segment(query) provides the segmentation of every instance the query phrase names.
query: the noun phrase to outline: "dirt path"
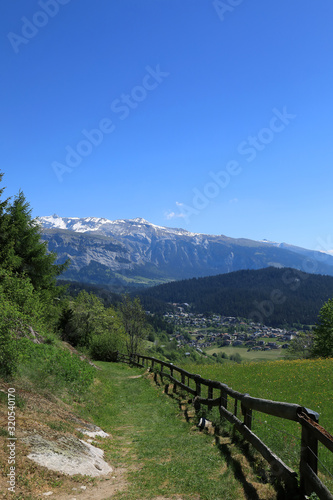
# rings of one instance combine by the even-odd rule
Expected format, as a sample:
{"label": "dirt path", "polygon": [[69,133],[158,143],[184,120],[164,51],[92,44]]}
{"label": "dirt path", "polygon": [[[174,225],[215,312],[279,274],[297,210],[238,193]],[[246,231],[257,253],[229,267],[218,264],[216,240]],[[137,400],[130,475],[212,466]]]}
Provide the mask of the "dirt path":
{"label": "dirt path", "polygon": [[99,479],[94,486],[84,486],[84,490],[80,485],[73,486],[70,490],[70,485],[68,488],[66,493],[55,493],[49,496],[50,499],[59,500],[106,500],[112,498],[117,492],[122,491],[127,488],[126,473],[126,469],[116,468],[113,472],[103,478]]}

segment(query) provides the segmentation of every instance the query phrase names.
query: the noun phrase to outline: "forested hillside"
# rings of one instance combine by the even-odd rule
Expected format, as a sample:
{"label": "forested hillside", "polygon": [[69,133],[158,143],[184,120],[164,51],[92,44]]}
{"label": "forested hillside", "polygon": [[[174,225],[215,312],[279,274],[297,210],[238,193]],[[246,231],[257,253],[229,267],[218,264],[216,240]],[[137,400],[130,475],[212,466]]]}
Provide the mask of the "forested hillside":
{"label": "forested hillside", "polygon": [[217,313],[228,316],[237,316],[247,318],[274,326],[288,324],[314,324],[323,303],[333,296],[333,277],[309,274],[290,268],[279,269],[271,267],[259,270],[244,270],[221,275],[203,278],[196,278],[160,285],[141,292],[140,296],[145,308],[152,311],[161,310],[161,302],[187,303],[191,306],[191,310],[200,313]]}

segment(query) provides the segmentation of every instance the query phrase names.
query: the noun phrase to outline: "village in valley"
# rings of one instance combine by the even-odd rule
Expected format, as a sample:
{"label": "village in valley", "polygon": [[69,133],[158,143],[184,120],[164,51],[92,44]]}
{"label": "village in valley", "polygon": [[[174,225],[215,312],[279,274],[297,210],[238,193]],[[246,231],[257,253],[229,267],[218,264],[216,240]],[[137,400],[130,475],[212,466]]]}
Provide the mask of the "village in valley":
{"label": "village in valley", "polygon": [[171,340],[175,341],[178,348],[184,347],[195,348],[199,353],[216,348],[240,347],[248,351],[268,351],[286,349],[289,347],[289,342],[300,333],[296,330],[289,330],[263,325],[249,321],[249,320],[215,314],[209,316],[189,312],[190,308],[187,303],[173,303],[174,312],[169,312],[164,314],[164,319],[174,326],[174,333]]}

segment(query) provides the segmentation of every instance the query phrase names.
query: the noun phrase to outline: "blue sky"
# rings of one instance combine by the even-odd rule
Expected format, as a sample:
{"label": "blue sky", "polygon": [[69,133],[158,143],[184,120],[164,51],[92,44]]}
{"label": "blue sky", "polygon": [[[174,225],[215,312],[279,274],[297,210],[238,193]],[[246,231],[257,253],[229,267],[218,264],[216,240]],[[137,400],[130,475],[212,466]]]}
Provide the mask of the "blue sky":
{"label": "blue sky", "polygon": [[142,217],[158,225],[183,228],[196,232],[287,242],[308,248],[333,250],[332,217],[333,153],[332,127],[333,107],[333,5],[331,0],[274,1],[260,0],[120,0],[46,0],[18,2],[3,1],[0,19],[1,51],[1,164],[7,196],[13,196],[22,188],[33,209],[33,215],[92,216],[113,219]]}

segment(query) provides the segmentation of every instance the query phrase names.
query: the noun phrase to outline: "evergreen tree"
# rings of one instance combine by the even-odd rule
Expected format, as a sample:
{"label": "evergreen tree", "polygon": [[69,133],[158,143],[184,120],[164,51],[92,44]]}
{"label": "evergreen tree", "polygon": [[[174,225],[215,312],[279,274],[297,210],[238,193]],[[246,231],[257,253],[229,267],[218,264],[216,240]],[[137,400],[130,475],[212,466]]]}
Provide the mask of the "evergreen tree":
{"label": "evergreen tree", "polygon": [[[14,259],[14,255],[13,246],[9,240],[8,235],[9,217],[7,212],[9,204],[9,198],[2,200],[2,196],[5,189],[5,187],[0,188],[0,266],[2,267],[9,268],[13,263]],[[4,174],[0,172],[0,184]]]}
{"label": "evergreen tree", "polygon": [[6,223],[6,240],[7,248],[10,248],[12,253],[11,264],[11,268],[20,275],[27,275],[30,279],[33,285],[36,290],[54,290],[56,277],[61,274],[68,264],[68,262],[61,265],[54,264],[56,258],[56,254],[47,252],[47,244],[40,239],[41,233],[41,228],[36,219],[31,218],[31,208],[21,190],[7,210]]}

